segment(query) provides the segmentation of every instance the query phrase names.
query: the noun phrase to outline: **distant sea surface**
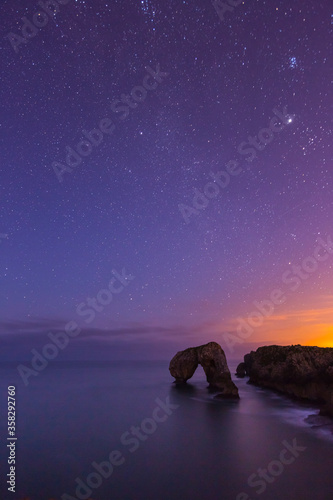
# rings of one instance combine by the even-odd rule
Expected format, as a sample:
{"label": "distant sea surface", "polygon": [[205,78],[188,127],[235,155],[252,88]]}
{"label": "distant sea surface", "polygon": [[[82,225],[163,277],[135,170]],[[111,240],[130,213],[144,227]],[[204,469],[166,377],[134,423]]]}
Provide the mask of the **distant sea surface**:
{"label": "distant sea surface", "polygon": [[[333,500],[333,438],[326,426],[313,428],[303,420],[319,410],[309,405],[300,405],[280,395],[248,385],[246,379],[234,379],[242,398],[238,401],[214,400],[214,395],[208,389],[201,366],[183,390],[175,386],[168,370],[168,362],[117,361],[108,363],[85,363],[51,364],[36,377],[31,377],[28,387],[24,386],[15,369],[5,368],[0,369],[0,461],[0,498],[16,500],[82,499],[103,500],[248,500],[262,499],[275,500]],[[8,385],[16,385],[17,440],[16,445],[16,493],[9,492],[6,485],[8,466],[6,403]],[[104,478],[92,464],[110,463],[110,453],[115,463],[112,467],[104,464]],[[266,480],[259,477],[260,469],[266,469]],[[75,491],[78,485],[84,484],[77,497]],[[140,437],[132,436],[139,426]],[[232,374],[237,367],[230,365]],[[88,476],[92,486],[86,485]],[[281,457],[288,463],[281,464]]]}

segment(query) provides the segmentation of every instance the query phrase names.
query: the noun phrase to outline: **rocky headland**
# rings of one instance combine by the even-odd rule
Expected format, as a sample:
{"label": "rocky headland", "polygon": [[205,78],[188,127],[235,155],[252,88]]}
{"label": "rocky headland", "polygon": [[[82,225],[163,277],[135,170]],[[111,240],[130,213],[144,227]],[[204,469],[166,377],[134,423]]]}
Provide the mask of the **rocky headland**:
{"label": "rocky headland", "polygon": [[333,348],[324,348],[298,345],[286,346],[273,345],[258,348],[256,351],[252,351],[244,356],[244,362],[237,367],[236,374],[241,377],[248,375],[250,383],[263,387],[273,389],[293,397],[321,404],[321,414],[333,417]]}
{"label": "rocky headland", "polygon": [[219,398],[239,398],[238,389],[232,381],[225,354],[223,350],[219,344],[215,342],[211,342],[197,347],[192,347],[179,352],[174,356],[170,362],[169,369],[170,373],[174,377],[177,384],[184,384],[193,376],[199,364],[203,367],[209,386],[220,391]]}

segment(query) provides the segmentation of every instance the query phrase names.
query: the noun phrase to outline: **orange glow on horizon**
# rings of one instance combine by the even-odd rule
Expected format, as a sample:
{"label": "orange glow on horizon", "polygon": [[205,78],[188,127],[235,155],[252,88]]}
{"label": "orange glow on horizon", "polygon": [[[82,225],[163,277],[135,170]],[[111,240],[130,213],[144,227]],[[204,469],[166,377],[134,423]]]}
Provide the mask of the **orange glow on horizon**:
{"label": "orange glow on horizon", "polygon": [[325,334],[314,338],[309,341],[308,341],[306,345],[315,345],[319,347],[329,347],[333,348],[333,326],[328,327],[328,333]]}
{"label": "orange glow on horizon", "polygon": [[[299,344],[303,345],[323,347],[333,347],[333,307],[329,307],[302,309],[287,311],[282,311],[271,315],[265,318],[261,326],[254,327],[252,333],[243,337],[245,343],[257,343],[261,345],[274,342],[283,345]],[[232,332],[237,336],[237,329],[240,323],[239,319],[232,319],[226,327],[225,330]],[[248,324],[252,323],[245,316],[241,319]]]}

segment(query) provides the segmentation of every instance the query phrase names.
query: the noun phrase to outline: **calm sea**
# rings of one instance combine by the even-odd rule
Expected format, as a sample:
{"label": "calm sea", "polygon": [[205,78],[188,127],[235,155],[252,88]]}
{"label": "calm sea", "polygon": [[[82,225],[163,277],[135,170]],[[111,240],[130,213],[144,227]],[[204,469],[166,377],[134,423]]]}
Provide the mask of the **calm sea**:
{"label": "calm sea", "polygon": [[[49,366],[25,387],[19,380],[15,370],[1,368],[0,435],[1,485],[0,498],[18,500],[25,498],[32,500],[90,498],[94,500],[253,500],[258,499],[281,500],[333,500],[333,436],[324,428],[311,428],[303,419],[319,410],[307,405],[299,405],[281,396],[246,384],[246,380],[235,379],[241,395],[240,401],[216,401],[208,390],[201,366],[186,389],[181,390],[174,385],[168,371],[168,362],[126,362],[101,363],[78,363]],[[6,395],[7,385],[16,385],[17,440],[16,445],[16,493],[7,491],[6,476],[9,469],[7,444]],[[79,483],[81,487],[76,497],[75,490]]]}

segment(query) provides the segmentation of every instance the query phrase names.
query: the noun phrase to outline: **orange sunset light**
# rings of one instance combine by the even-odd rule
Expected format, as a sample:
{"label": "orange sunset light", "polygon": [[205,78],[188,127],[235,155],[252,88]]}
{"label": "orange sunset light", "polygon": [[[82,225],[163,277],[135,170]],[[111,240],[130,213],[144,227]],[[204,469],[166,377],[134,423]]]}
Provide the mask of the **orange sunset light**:
{"label": "orange sunset light", "polygon": [[326,333],[324,333],[315,337],[314,337],[304,345],[315,345],[321,347],[332,347],[333,349],[333,325],[332,325],[327,328],[326,329]]}
{"label": "orange sunset light", "polygon": [[274,343],[283,345],[298,344],[311,346],[328,347],[333,347],[333,310],[332,306],[327,307],[323,307],[282,311],[265,317],[261,323],[256,328],[251,321],[251,317],[245,317],[231,320],[226,326],[226,330],[233,332],[238,336],[248,342],[258,343],[261,345],[268,343]]}

